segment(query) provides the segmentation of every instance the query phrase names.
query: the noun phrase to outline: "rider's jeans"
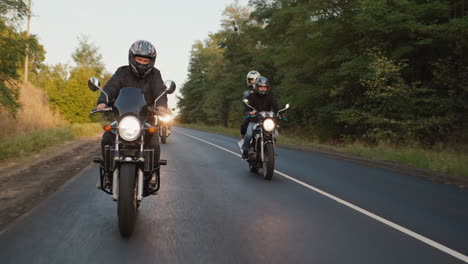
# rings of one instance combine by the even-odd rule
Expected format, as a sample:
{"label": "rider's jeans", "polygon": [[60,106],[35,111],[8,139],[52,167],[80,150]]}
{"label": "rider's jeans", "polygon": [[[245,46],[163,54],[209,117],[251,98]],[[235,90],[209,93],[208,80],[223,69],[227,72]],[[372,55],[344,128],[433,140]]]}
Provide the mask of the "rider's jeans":
{"label": "rider's jeans", "polygon": [[243,150],[248,150],[250,146],[250,141],[252,137],[254,129],[255,122],[249,122],[246,133],[244,137],[244,141],[242,147]]}

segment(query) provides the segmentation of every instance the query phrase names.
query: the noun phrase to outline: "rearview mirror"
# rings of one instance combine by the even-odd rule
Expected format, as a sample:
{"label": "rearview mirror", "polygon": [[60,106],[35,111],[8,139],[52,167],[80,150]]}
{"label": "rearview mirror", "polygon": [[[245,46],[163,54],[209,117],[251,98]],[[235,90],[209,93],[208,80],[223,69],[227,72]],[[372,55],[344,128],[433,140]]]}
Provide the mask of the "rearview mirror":
{"label": "rearview mirror", "polygon": [[284,111],[290,107],[289,103],[284,106],[286,107],[278,111],[278,114],[283,111]]}
{"label": "rearview mirror", "polygon": [[96,77],[91,77],[88,81],[88,86],[90,90],[94,92],[100,89],[100,82],[98,78]]}
{"label": "rearview mirror", "polygon": [[98,90],[100,90],[106,97],[106,101],[108,104],[109,100],[109,97],[107,93],[102,90],[100,86],[100,82],[98,78],[96,77],[91,77],[88,81],[88,86],[90,90],[94,92]]}
{"label": "rearview mirror", "polygon": [[175,82],[171,81],[172,80],[167,80],[165,83],[167,94],[171,94],[175,91],[176,87],[176,86]]}

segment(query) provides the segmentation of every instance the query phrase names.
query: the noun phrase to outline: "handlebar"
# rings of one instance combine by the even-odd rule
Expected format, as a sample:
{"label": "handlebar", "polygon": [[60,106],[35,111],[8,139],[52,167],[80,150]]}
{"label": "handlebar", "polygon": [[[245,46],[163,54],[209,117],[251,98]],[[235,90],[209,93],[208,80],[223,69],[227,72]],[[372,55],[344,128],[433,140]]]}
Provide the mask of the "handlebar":
{"label": "handlebar", "polygon": [[[289,120],[286,118],[281,117],[281,115],[279,115],[279,111],[275,116],[276,117],[280,120],[288,122]],[[242,118],[248,119],[246,118],[258,117],[261,115],[259,114],[254,115],[245,116]]]}
{"label": "handlebar", "polygon": [[108,107],[101,110],[99,110],[96,108],[94,109],[89,112],[91,114],[103,112],[109,112],[113,111],[113,108],[112,107]]}

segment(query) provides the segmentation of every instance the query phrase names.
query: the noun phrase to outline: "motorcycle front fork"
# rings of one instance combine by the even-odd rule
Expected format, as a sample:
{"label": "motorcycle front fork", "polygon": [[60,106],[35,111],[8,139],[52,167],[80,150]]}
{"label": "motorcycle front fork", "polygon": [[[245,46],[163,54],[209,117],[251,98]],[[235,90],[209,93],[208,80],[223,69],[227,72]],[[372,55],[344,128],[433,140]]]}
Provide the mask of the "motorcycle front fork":
{"label": "motorcycle front fork", "polygon": [[[260,158],[261,156],[261,161],[264,162],[264,149],[265,143],[264,138],[262,133],[260,139],[261,139],[260,150],[261,154]],[[273,148],[275,158],[277,156],[276,149],[276,140],[273,139],[273,140],[266,142],[267,143],[272,142],[273,144]]]}
{"label": "motorcycle front fork", "polygon": [[[118,200],[119,192],[118,194],[119,186],[119,168],[116,168],[113,173],[112,193],[112,198],[115,202],[116,201]],[[142,169],[138,168],[137,175],[137,201],[141,201],[143,197],[143,183],[144,175]]]}

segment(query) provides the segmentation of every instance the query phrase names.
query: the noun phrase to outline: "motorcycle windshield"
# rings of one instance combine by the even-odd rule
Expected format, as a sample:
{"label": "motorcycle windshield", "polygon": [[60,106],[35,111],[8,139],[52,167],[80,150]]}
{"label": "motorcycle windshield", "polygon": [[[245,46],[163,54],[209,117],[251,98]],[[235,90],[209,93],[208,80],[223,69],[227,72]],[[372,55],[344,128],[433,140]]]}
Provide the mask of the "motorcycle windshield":
{"label": "motorcycle windshield", "polygon": [[131,87],[121,88],[117,98],[114,104],[116,118],[120,118],[124,115],[131,113],[139,116],[142,120],[146,120],[147,110],[147,104],[141,89]]}

